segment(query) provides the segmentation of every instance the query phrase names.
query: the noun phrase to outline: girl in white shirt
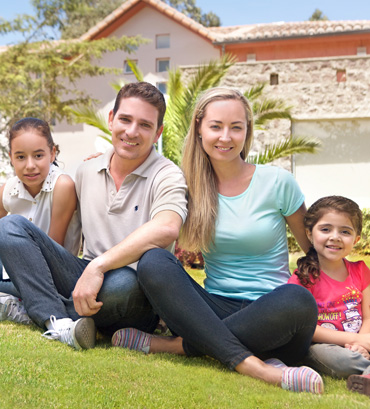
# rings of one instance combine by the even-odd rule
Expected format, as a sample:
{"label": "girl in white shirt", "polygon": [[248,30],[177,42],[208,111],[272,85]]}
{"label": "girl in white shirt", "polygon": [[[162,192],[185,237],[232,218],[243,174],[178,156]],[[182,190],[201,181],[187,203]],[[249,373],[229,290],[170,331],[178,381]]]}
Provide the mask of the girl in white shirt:
{"label": "girl in white shirt", "polygon": [[[81,232],[76,210],[77,204],[77,198],[73,180],[59,169],[55,161],[56,157],[59,152],[58,146],[54,144],[48,123],[43,120],[35,118],[23,118],[15,123],[10,130],[8,135],[9,141],[9,155],[16,175],[8,180],[0,189],[0,219],[8,214],[18,214],[27,218],[57,242],[76,255],[80,246]],[[10,281],[0,275],[0,319],[12,319],[9,315],[11,301],[14,310],[16,301],[11,295],[18,297],[19,293]],[[2,269],[0,259],[0,274]]]}

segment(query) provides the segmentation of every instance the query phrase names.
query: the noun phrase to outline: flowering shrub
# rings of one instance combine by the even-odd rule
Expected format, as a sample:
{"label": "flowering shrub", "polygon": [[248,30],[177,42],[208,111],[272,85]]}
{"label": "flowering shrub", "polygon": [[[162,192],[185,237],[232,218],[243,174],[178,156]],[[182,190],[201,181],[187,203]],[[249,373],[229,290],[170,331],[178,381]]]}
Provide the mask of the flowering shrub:
{"label": "flowering shrub", "polygon": [[175,252],[175,256],[177,257],[184,267],[188,267],[196,269],[203,269],[204,267],[204,261],[201,252],[193,252],[182,249],[179,247],[177,242],[176,241]]}

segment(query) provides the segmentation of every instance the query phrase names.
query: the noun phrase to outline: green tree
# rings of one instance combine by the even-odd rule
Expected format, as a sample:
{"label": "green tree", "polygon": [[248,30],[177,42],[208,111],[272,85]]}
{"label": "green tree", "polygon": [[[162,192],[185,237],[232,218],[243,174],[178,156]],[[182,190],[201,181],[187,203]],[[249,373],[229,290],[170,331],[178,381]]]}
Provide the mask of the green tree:
{"label": "green tree", "polygon": [[125,1],[121,0],[64,0],[64,11],[65,13],[61,22],[61,38],[64,39],[78,38],[99,22],[121,5]]}
{"label": "green tree", "polygon": [[[169,79],[167,85],[167,91],[168,95],[167,108],[164,120],[165,125],[162,136],[163,142],[163,154],[176,163],[180,163],[183,140],[187,133],[190,125],[193,108],[200,93],[209,88],[219,85],[229,69],[234,63],[236,59],[226,54],[220,61],[212,61],[208,64],[199,66],[192,78],[185,84],[181,76],[181,71],[177,69],[169,72]],[[291,107],[286,105],[281,99],[267,98],[264,94],[265,84],[258,84],[246,91],[244,95],[248,98],[252,105],[256,130],[263,130],[270,121],[276,119],[291,119]],[[320,145],[318,141],[301,137],[291,137],[269,146],[261,153],[256,156],[251,156],[248,161],[254,163],[265,163],[294,154],[309,153],[315,153]],[[111,135],[105,118],[92,107],[86,107],[82,109],[73,110],[76,122],[84,123],[96,127],[102,132],[101,137],[110,142]],[[133,62],[128,61],[138,81],[143,80],[143,75]],[[112,85],[118,91],[123,84],[117,83]]]}
{"label": "green tree", "polygon": [[196,0],[163,0],[164,2],[173,7],[187,16],[207,27],[215,27],[221,25],[220,19],[216,14],[211,11],[207,13],[203,13],[201,9],[196,6]]}
{"label": "green tree", "polygon": [[34,116],[43,118],[48,121],[65,119],[72,120],[71,107],[85,105],[91,103],[91,97],[76,86],[76,82],[81,78],[99,76],[111,73],[118,74],[121,70],[100,66],[97,61],[101,59],[104,53],[119,50],[127,52],[145,41],[139,37],[107,38],[90,42],[74,41],[50,41],[59,34],[52,34],[60,29],[64,13],[64,0],[32,0],[36,15],[22,15],[11,21],[0,20],[0,35],[12,32],[20,33],[23,37],[23,41],[13,46],[8,47],[6,51],[0,53],[0,112],[2,119],[0,126],[0,133],[4,131],[13,120],[26,116]]}
{"label": "green tree", "polygon": [[309,19],[309,21],[327,21],[328,19],[329,18],[325,15],[323,13],[320,9],[315,9],[315,10]]}

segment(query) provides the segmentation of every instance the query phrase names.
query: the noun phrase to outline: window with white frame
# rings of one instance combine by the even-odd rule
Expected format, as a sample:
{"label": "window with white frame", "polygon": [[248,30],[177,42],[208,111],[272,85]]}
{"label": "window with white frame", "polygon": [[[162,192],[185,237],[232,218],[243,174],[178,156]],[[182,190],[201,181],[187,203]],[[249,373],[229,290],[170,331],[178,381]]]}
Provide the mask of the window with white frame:
{"label": "window with white frame", "polygon": [[162,94],[166,94],[167,92],[167,83],[165,82],[160,82],[156,83],[156,86],[161,93],[162,91]]}
{"label": "window with white frame", "polygon": [[159,49],[170,48],[170,35],[168,34],[162,34],[160,35],[156,35],[156,48]]}
{"label": "window with white frame", "polygon": [[170,59],[168,58],[164,59],[157,59],[156,62],[156,72],[167,72],[170,67]]}

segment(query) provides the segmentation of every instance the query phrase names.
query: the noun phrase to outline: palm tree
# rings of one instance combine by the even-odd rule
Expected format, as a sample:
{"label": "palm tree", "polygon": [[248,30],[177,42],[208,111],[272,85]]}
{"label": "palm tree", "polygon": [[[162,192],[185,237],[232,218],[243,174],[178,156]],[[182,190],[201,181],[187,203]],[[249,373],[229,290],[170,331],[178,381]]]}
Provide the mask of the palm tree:
{"label": "palm tree", "polygon": [[226,55],[218,61],[211,61],[206,65],[200,65],[195,74],[185,86],[181,76],[181,72],[179,69],[169,72],[169,79],[167,85],[168,101],[166,113],[164,120],[165,124],[163,134],[163,154],[167,157],[179,165],[181,158],[181,147],[190,125],[193,109],[200,93],[209,88],[217,86],[230,68],[235,62],[234,56]]}
{"label": "palm tree", "polygon": [[[292,119],[291,114],[292,106],[286,105],[285,101],[281,99],[265,97],[264,90],[267,83],[259,83],[246,91],[244,95],[250,102],[252,106],[255,130],[266,130],[266,125],[271,121],[277,119]],[[263,152],[256,155],[251,155],[246,159],[250,163],[255,163],[262,164],[269,163],[275,160],[295,154],[310,153],[315,153],[321,145],[318,140],[298,136],[292,137],[284,139],[274,144],[267,146]]]}
{"label": "palm tree", "polygon": [[[192,78],[185,85],[179,69],[169,71],[169,79],[167,83],[167,108],[164,120],[165,125],[162,136],[163,144],[163,155],[179,165],[181,158],[181,147],[190,125],[193,108],[200,93],[209,88],[218,86],[231,66],[235,63],[235,58],[229,55],[225,55],[218,61],[211,61],[207,64],[199,66]],[[291,106],[287,106],[283,100],[264,97],[265,83],[260,83],[247,90],[244,94],[251,103],[254,117],[255,130],[264,130],[270,121],[276,119],[291,119]],[[317,140],[309,139],[302,137],[290,137],[267,147],[262,154],[251,156],[246,160],[252,163],[265,163],[294,154],[309,153],[315,153],[320,144]],[[100,137],[111,142],[111,135],[106,120],[91,107],[73,110],[76,122],[83,123],[96,127],[104,133]],[[143,81],[143,74],[132,60],[127,62],[138,81]],[[117,91],[122,87],[123,82],[116,82],[110,85]]]}

